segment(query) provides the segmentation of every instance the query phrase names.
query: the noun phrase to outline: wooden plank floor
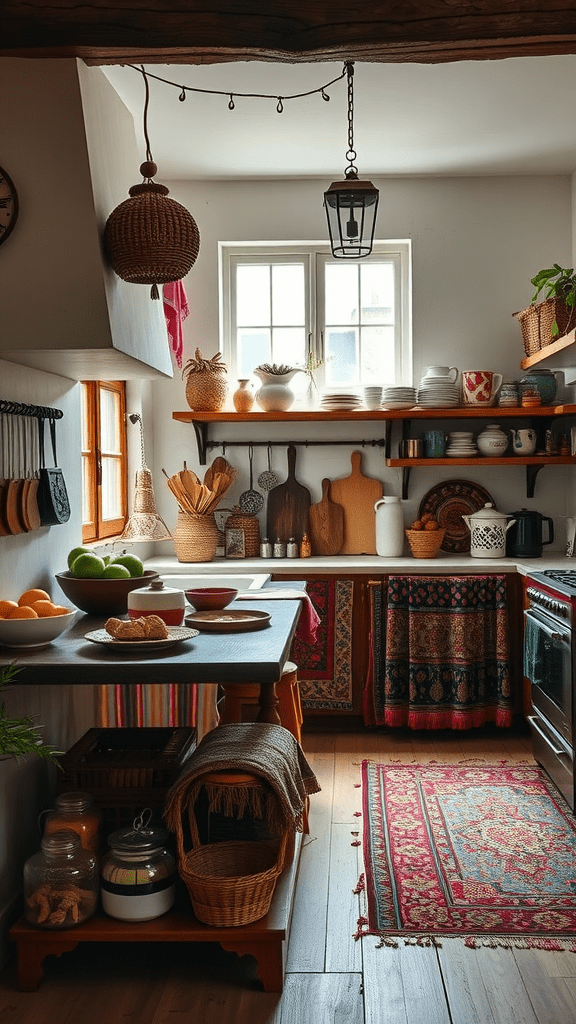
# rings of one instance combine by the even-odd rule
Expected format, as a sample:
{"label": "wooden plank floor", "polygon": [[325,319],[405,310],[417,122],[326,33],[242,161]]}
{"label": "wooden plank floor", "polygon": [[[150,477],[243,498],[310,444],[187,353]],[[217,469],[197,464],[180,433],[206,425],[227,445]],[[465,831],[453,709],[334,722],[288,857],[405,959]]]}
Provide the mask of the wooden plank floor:
{"label": "wooden plank floor", "polygon": [[377,760],[459,761],[470,758],[519,761],[531,759],[531,745],[527,735],[491,730],[466,733],[365,732],[352,734],[306,733],[302,744],[323,789],[311,799],[310,836],[306,837],[302,855],[283,994],[264,993],[256,977],[254,960],[222,951],[216,943],[187,946],[79,946],[74,952],[46,960],[46,978],[36,993],[19,993],[16,987],[13,963],[0,975],[0,1022],[8,1024],[169,1024],[203,1021],[225,1024],[362,1024],[576,1024],[576,954],[512,949],[467,949],[459,939],[444,939],[440,948],[409,946],[378,948],[376,938],[352,939],[360,907],[353,890],[361,870],[361,849],[352,845],[361,826],[355,812],[360,811],[359,762],[365,757]]}

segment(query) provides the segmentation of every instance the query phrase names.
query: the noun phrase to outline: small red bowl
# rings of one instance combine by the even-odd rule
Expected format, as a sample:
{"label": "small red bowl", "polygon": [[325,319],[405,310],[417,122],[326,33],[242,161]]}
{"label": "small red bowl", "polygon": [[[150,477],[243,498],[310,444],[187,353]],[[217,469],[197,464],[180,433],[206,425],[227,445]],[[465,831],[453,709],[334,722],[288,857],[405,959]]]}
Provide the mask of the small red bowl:
{"label": "small red bowl", "polygon": [[188,601],[196,611],[216,610],[225,608],[232,602],[238,593],[237,589],[227,588],[215,588],[199,588],[186,590],[185,595]]}

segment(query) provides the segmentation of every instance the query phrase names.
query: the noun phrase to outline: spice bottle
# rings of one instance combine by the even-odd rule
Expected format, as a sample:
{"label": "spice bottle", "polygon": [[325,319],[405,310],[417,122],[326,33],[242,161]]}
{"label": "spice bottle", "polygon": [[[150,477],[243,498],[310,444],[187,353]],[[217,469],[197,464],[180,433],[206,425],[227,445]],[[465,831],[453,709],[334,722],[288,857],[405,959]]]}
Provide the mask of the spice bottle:
{"label": "spice bottle", "polygon": [[303,535],[300,545],[300,557],[305,558],[310,557],[312,553],[312,547],[311,542],[307,533],[305,532]]}
{"label": "spice bottle", "polygon": [[260,546],[260,556],[263,558],[272,558],[272,545],[268,538],[264,538]]}
{"label": "spice bottle", "polygon": [[299,548],[295,538],[291,536],[288,541],[286,550],[286,554],[288,558],[294,558],[299,556]]}
{"label": "spice bottle", "polygon": [[171,908],[175,899],[176,868],[175,859],[167,847],[168,833],[163,829],[149,826],[151,811],[147,808],[135,819],[133,827],[120,829],[109,836],[108,841],[110,849],[103,858],[101,869],[101,885],[102,907],[109,916],[122,920],[133,921],[146,921],[161,916]]}
{"label": "spice bottle", "polygon": [[99,882],[97,857],[82,848],[79,833],[69,830],[60,830],[44,836],[41,843],[41,850],[27,860],[23,870],[26,920],[33,926],[44,929],[64,929],[73,927],[90,918],[97,908]]}
{"label": "spice bottle", "polygon": [[274,543],[273,550],[273,558],[282,558],[286,557],[286,544],[278,537]]}
{"label": "spice bottle", "polygon": [[83,848],[95,854],[99,853],[100,839],[99,832],[102,820],[101,813],[94,800],[92,795],[83,791],[77,790],[59,794],[55,799],[55,807],[40,815],[40,822],[45,815],[43,830],[45,836],[63,830],[72,830],[78,834]]}

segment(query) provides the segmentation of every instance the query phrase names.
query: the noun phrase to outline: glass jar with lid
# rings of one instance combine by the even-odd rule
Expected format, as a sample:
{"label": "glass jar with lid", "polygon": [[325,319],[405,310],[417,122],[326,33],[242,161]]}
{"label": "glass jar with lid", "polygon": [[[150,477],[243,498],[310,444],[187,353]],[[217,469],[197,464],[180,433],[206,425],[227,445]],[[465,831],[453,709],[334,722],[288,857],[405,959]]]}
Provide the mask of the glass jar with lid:
{"label": "glass jar with lid", "polygon": [[79,924],[91,917],[96,910],[99,890],[98,863],[96,856],[83,848],[78,833],[71,830],[60,830],[44,836],[41,842],[41,849],[25,862],[23,874],[24,882],[25,916],[30,925],[43,929],[67,929]]}
{"label": "glass jar with lid", "polygon": [[123,828],[111,834],[108,838],[109,849],[102,860],[101,869],[101,885],[102,907],[109,916],[125,921],[147,921],[163,915],[173,906],[175,898],[176,866],[174,857],[168,848],[169,834],[162,828],[150,827],[151,811],[147,809],[134,820],[133,828]]}
{"label": "glass jar with lid", "polygon": [[43,824],[44,835],[49,835],[58,831],[69,829],[77,833],[80,837],[83,848],[98,855],[100,844],[100,830],[102,819],[102,815],[91,794],[80,790],[75,790],[56,795],[54,808],[44,812],[40,816],[40,820]]}

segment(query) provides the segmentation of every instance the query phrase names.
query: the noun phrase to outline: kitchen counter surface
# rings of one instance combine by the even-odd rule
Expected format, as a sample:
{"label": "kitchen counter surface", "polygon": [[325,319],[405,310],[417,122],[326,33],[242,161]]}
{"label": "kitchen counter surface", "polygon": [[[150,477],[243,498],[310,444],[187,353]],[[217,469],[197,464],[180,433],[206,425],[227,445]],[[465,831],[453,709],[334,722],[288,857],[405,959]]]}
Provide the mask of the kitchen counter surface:
{"label": "kitchen counter surface", "polygon": [[291,559],[227,559],[219,556],[210,562],[196,563],[179,562],[175,557],[156,557],[146,561],[145,568],[154,570],[162,574],[245,574],[249,573],[298,574],[322,573],[346,576],[353,575],[403,573],[439,574],[501,572],[517,572],[524,576],[532,572],[541,572],[551,568],[576,569],[576,558],[569,558],[560,552],[552,552],[541,557],[522,560],[511,558],[476,558],[469,555],[454,555],[442,553],[434,559],[416,559],[409,555],[393,558],[365,555],[319,556]]}

